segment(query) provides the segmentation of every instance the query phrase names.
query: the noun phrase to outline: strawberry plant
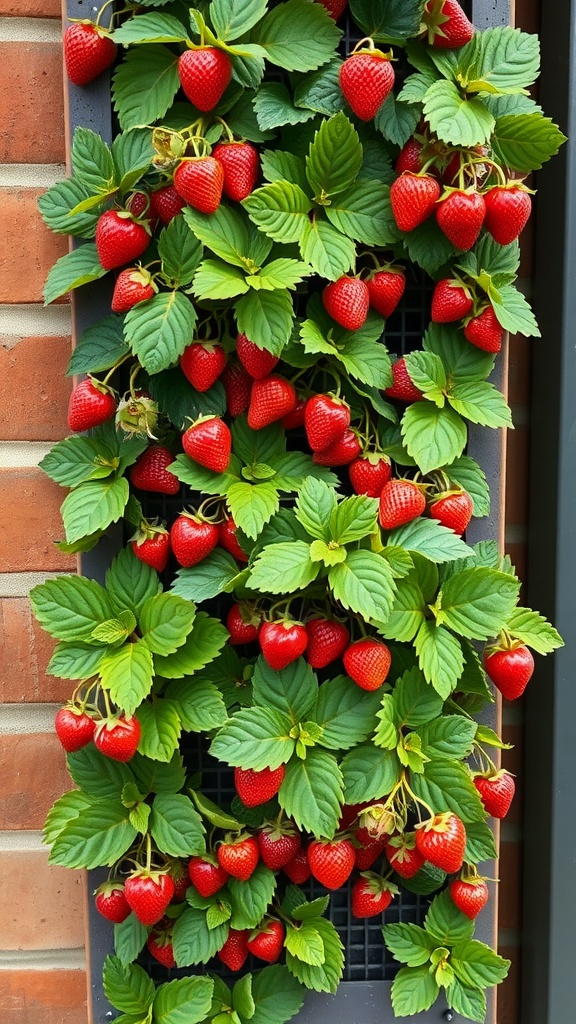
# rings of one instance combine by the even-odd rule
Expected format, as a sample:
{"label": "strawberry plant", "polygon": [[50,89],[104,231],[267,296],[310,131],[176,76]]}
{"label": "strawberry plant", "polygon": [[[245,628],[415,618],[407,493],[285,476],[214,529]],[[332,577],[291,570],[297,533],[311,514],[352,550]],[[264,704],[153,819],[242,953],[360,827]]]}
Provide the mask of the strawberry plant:
{"label": "strawberry plant", "polygon": [[[339,0],[211,0],[190,11],[159,1],[115,14],[109,31],[87,21],[68,27],[64,43],[69,78],[84,85],[116,60],[111,95],[120,130],[110,145],[83,125],[73,135],[70,176],[40,197],[41,213],[50,228],[80,241],[48,274],[47,303],[110,274],[111,314],[91,324],[78,340],[67,373],[83,377],[71,394],[68,436],[41,463],[46,474],[69,491],[62,504],[63,552],[88,552],[122,520],[126,543],[107,570],[105,585],[79,575],[52,578],[31,591],[32,609],[57,642],[48,672],[77,685],[55,722],[75,788],[55,802],[45,825],[52,864],[110,869],[94,897],[97,910],[114,925],[114,953],[104,964],[104,992],[125,1021],[281,1024],[299,1013],[306,989],[333,994],[345,970],[345,948],[329,916],[330,894],[348,884],[354,917],[384,918],[383,947],[400,965],[391,988],[397,1017],[425,1012],[440,994],[464,1019],[485,1020],[485,988],[503,980],[509,964],[474,936],[475,919],[492,895],[479,866],[496,855],[488,816],[506,817],[515,781],[495,763],[503,742],[476,717],[494,698],[491,681],[507,700],[520,696],[536,668],[535,659],[562,645],[557,631],[537,612],[518,606],[520,583],[509,560],[489,537],[472,545],[466,528],[490,513],[489,483],[469,447],[469,423],[494,430],[513,426],[507,401],[490,379],[506,331],[538,337],[535,315],[517,286],[520,235],[532,210],[526,176],[554,156],[565,137],[527,94],[539,71],[538,39],[511,27],[476,32],[457,0],[349,0],[348,28],[358,43],[346,51],[340,25],[347,5]],[[396,312],[417,287],[428,305],[421,345],[395,354]],[[421,922],[386,923],[386,910],[404,887],[431,899]],[[224,781],[218,803],[201,773],[208,756]],[[154,984],[150,959],[179,977]],[[218,970],[241,971],[250,967],[230,988]],[[191,733],[199,736],[200,763],[189,758]]]}

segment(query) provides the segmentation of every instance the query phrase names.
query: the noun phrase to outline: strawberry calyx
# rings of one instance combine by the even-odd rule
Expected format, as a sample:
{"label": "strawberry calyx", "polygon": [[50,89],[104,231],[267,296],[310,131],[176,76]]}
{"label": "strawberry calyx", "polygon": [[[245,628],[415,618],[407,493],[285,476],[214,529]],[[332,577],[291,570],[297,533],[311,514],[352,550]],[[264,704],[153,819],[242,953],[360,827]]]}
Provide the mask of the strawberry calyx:
{"label": "strawberry calyx", "polygon": [[149,220],[142,215],[137,216],[127,209],[115,209],[114,212],[119,219],[129,221],[144,228],[149,235],[152,235],[152,231]]}
{"label": "strawberry calyx", "polygon": [[71,24],[76,24],[90,26],[99,37],[104,38],[111,38],[113,30],[104,27],[90,19],[85,19],[67,18],[67,21]]}
{"label": "strawberry calyx", "polygon": [[133,536],[130,538],[130,542],[133,542],[140,546],[149,540],[151,540],[161,535],[168,535],[169,531],[167,531],[165,522],[159,523],[158,520],[150,521],[143,519],[139,524],[137,529]]}
{"label": "strawberry calyx", "polygon": [[509,776],[514,777],[512,773],[507,770],[502,768],[498,769],[494,769],[490,769],[485,771],[477,771],[473,772],[473,779],[480,778],[486,779],[491,782],[496,782]]}
{"label": "strawberry calyx", "polygon": [[517,650],[525,646],[524,641],[516,637],[504,630],[502,630],[495,642],[486,646],[484,653],[486,657],[498,652],[504,652]]}
{"label": "strawberry calyx", "polygon": [[373,895],[379,895],[384,892],[388,892],[396,896],[399,892],[398,886],[385,877],[370,871],[362,871],[359,876],[365,880],[364,891],[368,891]]}
{"label": "strawberry calyx", "polygon": [[447,811],[435,815],[429,819],[415,824],[415,830],[421,830],[426,833],[433,832],[442,834],[451,832],[451,821],[454,817],[453,812]]}
{"label": "strawberry calyx", "polygon": [[367,55],[389,61],[397,60],[393,55],[393,50],[384,51],[377,48],[372,37],[365,37],[357,43],[349,56],[351,57]]}

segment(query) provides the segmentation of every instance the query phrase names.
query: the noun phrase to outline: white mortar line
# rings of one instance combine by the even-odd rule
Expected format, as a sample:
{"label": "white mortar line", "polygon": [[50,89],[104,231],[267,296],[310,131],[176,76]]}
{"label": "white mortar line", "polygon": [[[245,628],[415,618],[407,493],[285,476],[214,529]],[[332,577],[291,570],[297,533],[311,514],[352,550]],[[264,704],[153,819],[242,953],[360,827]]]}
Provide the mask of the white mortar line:
{"label": "white mortar line", "polygon": [[70,336],[72,329],[72,319],[70,306],[65,305],[44,307],[40,304],[0,304],[0,335],[15,337],[50,336],[63,337]]}
{"label": "white mortar line", "polygon": [[0,851],[5,852],[44,852],[48,856],[48,849],[42,840],[42,833],[39,831],[15,830],[0,831]]}
{"label": "white mortar line", "polygon": [[54,733],[54,717],[60,706],[58,704],[5,704],[0,706],[0,735],[18,735]]}
{"label": "white mortar line", "polygon": [[0,42],[31,42],[50,43],[55,42],[62,43],[62,25],[60,19],[0,17]]}
{"label": "white mortar line", "polygon": [[27,597],[33,587],[46,581],[67,574],[64,571],[60,572],[33,572],[11,573],[0,573],[0,598],[8,598]]}
{"label": "white mortar line", "polygon": [[47,188],[66,177],[66,170],[64,164],[5,164],[0,166],[0,187],[43,187]]}
{"label": "white mortar line", "polygon": [[85,971],[86,967],[85,949],[81,948],[66,949],[12,950],[6,950],[0,951],[0,970],[38,970],[42,971],[75,970]]}
{"label": "white mortar line", "polygon": [[54,442],[32,442],[10,441],[0,441],[0,468],[9,468],[32,467],[37,466],[40,462],[53,446]]}

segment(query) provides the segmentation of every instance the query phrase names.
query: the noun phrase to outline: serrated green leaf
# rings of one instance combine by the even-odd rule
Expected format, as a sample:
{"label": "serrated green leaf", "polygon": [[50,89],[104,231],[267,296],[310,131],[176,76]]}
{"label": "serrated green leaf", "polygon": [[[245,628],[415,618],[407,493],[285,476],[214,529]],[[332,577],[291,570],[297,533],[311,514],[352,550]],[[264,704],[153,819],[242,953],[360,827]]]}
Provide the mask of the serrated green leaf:
{"label": "serrated green leaf", "polygon": [[163,273],[174,283],[175,287],[182,287],[190,284],[200,261],[202,253],[202,245],[193,233],[183,217],[176,216],[172,219],[169,224],[162,229],[158,241],[158,253],[162,262]]}
{"label": "serrated green leaf", "polygon": [[456,976],[465,984],[475,987],[483,988],[497,984],[504,980],[508,972],[510,961],[504,959],[483,943],[475,940],[470,940],[458,944],[452,951],[451,962]]}
{"label": "serrated green leaf", "polygon": [[155,1024],[199,1024],[208,1016],[212,1002],[214,987],[214,982],[211,978],[194,976],[174,980],[163,984],[158,987],[154,1000],[153,1011]]}
{"label": "serrated green leaf", "polygon": [[[312,203],[299,186],[286,181],[276,181],[255,190],[242,204],[247,211],[251,220],[270,238],[283,243],[298,242],[308,222],[308,215],[312,209]],[[310,262],[303,253],[304,261]]]}
{"label": "serrated green leaf", "polygon": [[342,111],[322,123],[310,148],[306,163],[306,174],[316,201],[327,206],[327,200],[333,196],[346,191],[355,181],[362,165],[363,153],[358,135],[352,124]]}
{"label": "serrated green leaf", "polygon": [[422,672],[417,668],[412,668],[404,673],[397,681],[394,689],[393,696],[396,716],[399,726],[408,726],[412,728],[417,728],[436,718],[441,712],[444,701],[425,681]]}
{"label": "serrated green leaf", "polygon": [[498,291],[498,300],[494,294],[491,299],[494,312],[499,323],[504,329],[513,333],[519,333],[526,337],[540,337],[541,333],[531,307],[523,295],[512,285],[502,285]]}
{"label": "serrated green leaf", "polygon": [[114,612],[107,593],[97,582],[82,577],[70,576],[63,576],[48,580],[32,589],[30,598],[34,615],[43,628],[55,638],[66,641],[82,641],[88,639],[95,627],[113,616]]}
{"label": "serrated green leaf", "polygon": [[371,745],[359,746],[345,755],[341,763],[346,803],[362,803],[366,801],[376,800],[386,796],[391,792],[398,779],[401,769],[398,759],[394,751],[381,750]]}
{"label": "serrated green leaf", "polygon": [[496,159],[513,170],[522,171],[539,170],[543,164],[556,154],[567,139],[550,118],[544,117],[541,112],[532,112],[524,113],[518,112],[497,117],[495,128],[490,142]]}
{"label": "serrated green leaf", "polygon": [[423,103],[423,112],[431,128],[442,141],[456,146],[471,147],[485,143],[490,137],[495,125],[495,119],[480,99],[464,96],[453,82],[442,79],[432,84],[426,92]]}
{"label": "serrated green leaf", "polygon": [[324,944],[320,935],[315,926],[314,921],[305,921],[298,927],[289,925],[286,932],[285,947],[290,956],[304,963],[314,966],[319,966],[325,962]]}
{"label": "serrated green leaf", "polygon": [[174,701],[162,698],[155,698],[155,700],[143,702],[138,709],[136,716],[141,725],[142,733],[138,748],[141,754],[152,759],[169,763],[178,745],[181,732],[181,727],[179,713],[179,705]]}
{"label": "serrated green leaf", "polygon": [[288,290],[282,289],[271,291],[256,291],[252,289],[234,304],[238,331],[247,335],[254,344],[276,355],[280,356],[292,333],[294,317],[293,300]]}
{"label": "serrated green leaf", "polygon": [[533,84],[539,72],[540,64],[540,49],[538,36],[510,27],[490,28],[477,35],[474,40],[461,50],[458,56],[458,63],[464,68],[468,88],[478,92],[487,91],[520,92]]}
{"label": "serrated green leaf", "polygon": [[395,959],[413,968],[428,963],[431,953],[436,946],[435,940],[422,928],[414,924],[401,922],[385,925],[383,930],[386,947],[393,955]]}
{"label": "serrated green leaf", "polygon": [[98,321],[84,331],[72,353],[66,372],[68,376],[86,373],[98,373],[109,369],[129,352],[123,336],[122,321],[116,316],[110,316]]}
{"label": "serrated green leaf", "polygon": [[537,612],[526,608],[515,608],[508,620],[505,627],[507,632],[527,646],[531,647],[540,654],[545,655],[563,646],[564,642],[555,628],[541,615]]}
{"label": "serrated green leaf", "polygon": [[197,678],[181,679],[169,684],[165,692],[166,696],[175,707],[183,728],[189,732],[209,732],[222,726],[226,720],[226,711],[222,696],[216,685],[207,679]]}
{"label": "serrated green leaf", "polygon": [[319,565],[311,561],[309,544],[299,541],[269,545],[259,554],[251,569],[250,578],[250,585],[257,590],[272,594],[289,593],[303,589],[311,583],[318,575]]}
{"label": "serrated green leaf", "polygon": [[356,257],[356,248],[352,240],[346,237],[319,215],[312,220],[306,218],[302,225],[299,241],[302,258],[321,276],[333,282],[347,272],[352,266]]}
{"label": "serrated green leaf", "polygon": [[133,714],[136,709],[150,692],[153,680],[153,664],[151,652],[141,640],[134,643],[128,643],[115,650],[109,651],[100,666],[101,685],[107,690],[115,704],[129,715]]}
{"label": "serrated green leaf", "polygon": [[205,851],[204,828],[202,821],[191,800],[183,794],[159,794],[155,797],[150,818],[150,832],[160,852],[176,857],[201,856]]}
{"label": "serrated green leaf", "polygon": [[156,672],[167,679],[180,679],[185,676],[191,675],[211,662],[216,658],[228,638],[228,633],[224,625],[219,621],[209,616],[204,612],[199,612],[196,616],[192,630],[188,636],[184,645],[173,654],[166,657],[155,655],[154,660]]}
{"label": "serrated green leaf", "polygon": [[266,50],[268,60],[286,70],[305,72],[314,70],[332,59],[342,33],[331,19],[327,19],[320,7],[313,7],[304,0],[290,0],[267,14],[252,33],[252,39]]}
{"label": "serrated green leaf", "polygon": [[403,96],[404,103],[399,101],[391,92],[385,101],[377,112],[374,123],[377,130],[381,132],[385,139],[401,147],[407,142],[414,132],[421,116],[421,107],[408,100],[409,92]]}
{"label": "serrated green leaf", "polygon": [[125,785],[135,780],[130,767],[123,763],[114,761],[101,754],[94,745],[89,745],[76,752],[69,754],[67,758],[68,768],[74,782],[87,794],[92,797],[107,798],[118,800]]}
{"label": "serrated green leaf", "polygon": [[253,977],[252,992],[256,1008],[251,1020],[253,1024],[284,1024],[298,1013],[303,1003],[304,995],[302,987],[290,974],[285,965],[274,965],[257,972]]}
{"label": "serrated green leaf", "polygon": [[473,639],[485,640],[498,633],[503,624],[511,615],[519,593],[519,583],[515,578],[493,569],[478,567],[472,567],[461,572],[448,579],[441,589],[438,599],[439,610],[436,619],[438,625],[444,624],[461,635]]}
{"label": "serrated green leaf", "polygon": [[175,921],[173,936],[173,943],[174,955],[178,966],[189,966],[200,963],[207,963],[223,945],[227,937],[229,929],[229,923],[225,922],[213,929],[208,928],[205,911],[189,908]]}
{"label": "serrated green leaf", "polygon": [[59,258],[49,272],[44,289],[45,304],[49,304],[71,291],[85,284],[97,280],[107,272],[100,264],[95,244],[87,241],[76,249]]}
{"label": "serrated green leaf", "polygon": [[238,267],[246,273],[247,267],[246,263],[250,247],[249,226],[239,210],[229,208],[221,205],[215,213],[210,215],[202,214],[190,207],[186,207],[183,213],[184,218],[197,238],[216,255],[226,262]]}
{"label": "serrated green leaf", "polygon": [[332,838],[336,830],[343,801],[343,784],[341,772],[334,755],[314,748],[307,750],[306,760],[295,759],[288,764],[283,782],[278,795],[278,799],[286,814],[293,819],[298,827],[309,831],[314,835]]}
{"label": "serrated green leaf", "polygon": [[121,518],[129,495],[128,481],[121,476],[111,480],[93,480],[82,483],[66,497],[61,507],[61,512],[67,540],[70,544],[105,528]]}
{"label": "serrated green leaf", "polygon": [[112,91],[114,109],[116,110],[122,130],[148,125],[153,123],[164,116],[171,105],[180,86],[177,67],[178,56],[165,46],[157,44],[148,46],[144,49],[130,49],[114,73]]}
{"label": "serrated green leaf", "polygon": [[228,505],[235,523],[250,539],[255,539],[261,531],[264,526],[278,510],[279,506],[278,492],[273,482],[264,481],[256,485],[245,482],[233,483],[229,488],[227,494]]}
{"label": "serrated green leaf", "polygon": [[428,964],[417,967],[404,967],[399,970],[392,984],[391,995],[393,1011],[396,1017],[408,1016],[428,1010],[438,997],[440,990],[433,976],[429,971]]}
{"label": "serrated green leaf", "polygon": [[398,582],[394,603],[391,613],[386,623],[379,627],[380,634],[386,638],[404,642],[412,640],[423,622],[426,611],[426,603],[415,575],[411,573],[406,577]]}
{"label": "serrated green leaf", "polygon": [[398,743],[398,731],[393,698],[390,694],[386,694],[382,697],[381,704],[381,708],[377,713],[378,723],[374,732],[373,741],[376,746],[385,750],[395,750]]}
{"label": "serrated green leaf", "polygon": [[59,234],[68,234],[83,238],[90,239],[94,237],[99,211],[90,209],[70,214],[81,204],[90,198],[92,194],[90,187],[73,177],[56,183],[38,198],[38,207],[45,223],[51,230]]}
{"label": "serrated green leaf", "polygon": [[347,750],[351,747],[368,739],[374,728],[375,714],[380,702],[378,693],[368,692],[358,695],[357,688],[347,676],[341,675],[320,685],[314,718],[323,731],[319,744],[333,750]]}
{"label": "serrated green leaf", "polygon": [[102,479],[113,473],[116,468],[115,459],[94,439],[83,436],[74,436],[58,442],[42,460],[38,465],[51,479],[64,486],[73,487],[90,479]]}
{"label": "serrated green leaf", "polygon": [[345,608],[378,622],[386,622],[392,609],[395,596],[396,585],[388,564],[380,555],[368,550],[358,550],[349,552],[346,562],[329,569],[329,582],[335,598]]}
{"label": "serrated green leaf", "polygon": [[310,714],[318,696],[318,681],[310,666],[301,658],[296,660],[280,671],[272,670],[263,657],[259,657],[255,665],[252,679],[253,687],[253,696],[255,704],[274,709],[290,717],[294,723],[303,722]]}
{"label": "serrated green leaf", "polygon": [[124,324],[126,341],[145,369],[152,374],[174,365],[192,339],[197,316],[194,307],[188,298],[177,291],[159,293],[152,298],[136,305],[128,312]]}
{"label": "serrated green leaf", "polygon": [[423,392],[429,400],[434,402],[440,409],[445,403],[444,395],[447,385],[446,373],[441,359],[436,353],[423,351],[415,351],[407,354],[405,358],[406,366],[410,378],[417,388]]}
{"label": "serrated green leaf", "polygon": [[331,516],[336,507],[336,497],[333,489],[324,482],[309,476],[302,485],[296,498],[295,507],[296,518],[310,535],[312,537],[327,541],[330,535],[328,524]]}
{"label": "serrated green leaf", "polygon": [[339,62],[335,62],[309,74],[299,82],[294,91],[294,102],[295,106],[323,114],[329,117],[340,112],[342,105],[342,95],[339,82]]}
{"label": "serrated green leaf", "polygon": [[49,811],[44,825],[43,836],[45,842],[50,845],[63,830],[69,822],[79,815],[81,811],[90,806],[92,801],[88,795],[76,790],[71,790],[58,798]]}
{"label": "serrated green leaf", "polygon": [[456,687],[462,673],[464,664],[464,657],[459,639],[442,626],[438,626],[429,619],[422,623],[414,640],[414,644],[418,657],[419,665],[426,679],[440,695],[443,699],[447,699]]}
{"label": "serrated green leaf", "polygon": [[435,217],[431,217],[420,226],[403,236],[403,240],[409,259],[417,264],[428,274],[435,276],[437,271],[453,258],[457,251],[440,229]]}
{"label": "serrated green leaf", "polygon": [[417,552],[433,561],[441,563],[464,557],[469,557],[471,550],[453,531],[443,526],[438,522],[420,517],[388,534],[387,543],[393,547],[400,547],[412,552]]}
{"label": "serrated green leaf", "polygon": [[471,937],[474,931],[474,924],[455,906],[450,897],[448,891],[444,891],[434,898],[430,906],[424,923],[426,931],[442,945],[452,946],[458,943],[467,942]]}
{"label": "serrated green leaf", "polygon": [[106,576],[106,587],[109,598],[115,611],[119,613],[125,610],[131,610],[137,619],[141,609],[147,600],[161,593],[162,587],[158,575],[155,570],[140,561],[134,554],[131,548],[127,547],[121,550],[107,571]]}
{"label": "serrated green leaf", "polygon": [[149,599],[142,607],[139,618],[140,631],[144,642],[151,652],[164,656],[174,653],[177,649],[183,645],[193,626],[196,610],[194,604],[174,594],[165,593]]}
{"label": "serrated green leaf", "polygon": [[494,428],[503,427],[513,428],[510,409],[503,395],[490,383],[483,381],[458,384],[451,388],[447,396],[447,400],[455,411],[473,422],[485,426]]}
{"label": "serrated green leaf", "polygon": [[253,101],[254,108],[260,129],[265,132],[286,125],[295,125],[305,123],[314,117],[314,111],[296,107],[286,86],[282,83],[266,82],[259,89]]}
{"label": "serrated green leaf", "polygon": [[476,732],[476,722],[461,715],[445,715],[420,727],[418,733],[422,741],[422,749],[431,759],[435,757],[452,757],[458,759],[466,758],[471,752]]}
{"label": "serrated green leaf", "polygon": [[134,961],[145,944],[148,934],[148,928],[139,921],[132,912],[122,923],[114,925],[114,947],[116,955],[122,964],[126,965]]}
{"label": "serrated green leaf", "polygon": [[73,868],[94,868],[98,866],[110,866],[122,857],[136,837],[136,831],[128,820],[128,812],[119,801],[115,802],[109,798],[95,799],[95,800],[70,821],[54,841],[50,855],[50,863]]}
{"label": "serrated green leaf", "polygon": [[287,968],[306,987],[315,991],[335,993],[342,975],[344,964],[344,948],[333,923],[324,918],[320,917],[315,919],[314,925],[323,940],[325,955],[325,962],[319,966],[313,966],[306,964],[287,953]]}
{"label": "serrated green leaf", "polygon": [[212,598],[223,592],[237,575],[239,570],[238,565],[231,554],[218,548],[212,552],[196,566],[179,570],[172,588],[173,592],[187,599],[201,602]]}
{"label": "serrated green leaf", "polygon": [[131,759],[131,769],[135,777],[140,791],[158,793],[176,794],[183,788],[186,776],[181,753],[177,750],[168,764],[143,757],[138,753]]}
{"label": "serrated green leaf", "polygon": [[113,31],[113,40],[117,43],[126,46],[145,43],[163,43],[184,42],[188,41],[188,32],[179,20],[171,15],[154,11],[142,14],[137,18],[129,19]]}
{"label": "serrated green leaf", "polygon": [[248,880],[243,882],[235,878],[229,878],[228,887],[231,894],[233,907],[230,922],[231,927],[242,930],[255,928],[260,922],[273,898],[276,887],[276,875],[261,862],[260,862]]}
{"label": "serrated green leaf", "polygon": [[486,1018],[486,997],[484,992],[471,986],[464,985],[457,976],[450,987],[450,998],[451,1008],[456,1012],[463,1015],[465,1019],[483,1024]]}
{"label": "serrated green leaf", "polygon": [[450,810],[456,814],[466,823],[485,819],[485,813],[477,791],[473,784],[469,769],[461,762],[447,758],[436,757],[425,765],[423,774],[410,773],[410,783],[416,796],[422,799],[438,814]]}
{"label": "serrated green leaf", "polygon": [[213,741],[210,750],[213,755],[228,764],[260,771],[266,768],[274,769],[288,762],[294,750],[295,742],[289,735],[292,725],[291,720],[285,715],[269,708],[250,708],[238,711],[220,730]]}
{"label": "serrated green leaf", "polygon": [[493,859],[497,857],[494,834],[488,823],[484,822],[473,822],[467,824],[466,829],[467,837],[466,846],[464,858],[465,862],[473,864]]}
{"label": "serrated green leaf", "polygon": [[64,679],[85,679],[95,674],[105,654],[105,650],[88,644],[59,642],[56,647],[46,670],[48,674]]}
{"label": "serrated green leaf", "polygon": [[490,492],[484,472],[476,462],[469,456],[465,455],[451,463],[449,469],[449,476],[451,480],[465,489],[472,499],[473,503],[473,515],[477,517],[488,516],[490,511]]}
{"label": "serrated green leaf", "polygon": [[404,413],[402,420],[402,436],[408,452],[415,460],[420,470],[425,474],[449,464],[461,455],[467,441],[467,432],[466,427],[459,415],[449,407],[439,408],[429,402],[420,401],[410,404]]}
{"label": "serrated green leaf", "polygon": [[114,1007],[126,1013],[145,1017],[154,1000],[155,988],[153,981],[142,967],[133,964],[127,965],[123,964],[118,957],[107,956],[103,966],[103,984],[105,995]]}
{"label": "serrated green leaf", "polygon": [[351,0],[350,5],[351,12],[355,21],[363,30],[365,34],[372,37],[377,41],[404,40],[419,33],[422,11],[422,0]]}

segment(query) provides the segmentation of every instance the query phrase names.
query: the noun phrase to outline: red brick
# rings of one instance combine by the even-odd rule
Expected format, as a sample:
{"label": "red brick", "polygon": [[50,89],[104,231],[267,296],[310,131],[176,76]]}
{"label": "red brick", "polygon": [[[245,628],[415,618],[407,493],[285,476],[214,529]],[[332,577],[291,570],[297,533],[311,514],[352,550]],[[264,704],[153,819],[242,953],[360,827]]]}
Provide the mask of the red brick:
{"label": "red brick", "polygon": [[5,86],[0,92],[0,163],[63,163],[65,156],[65,136],[64,131],[62,49],[57,42],[1,42],[0,47],[0,65]]}
{"label": "red brick", "polygon": [[4,639],[0,645],[0,703],[63,702],[69,697],[75,685],[73,681],[64,681],[46,675],[46,669],[54,648],[55,641],[41,629],[32,614],[28,598],[2,598],[0,602],[0,635]]}
{"label": "red brick", "polygon": [[46,851],[0,851],[0,905],[3,909],[0,937],[0,950],[76,949],[83,947],[85,939],[84,924],[84,880],[82,872],[49,865]]}
{"label": "red brick", "polygon": [[87,981],[85,973],[79,970],[12,970],[2,970],[2,984],[0,994],[0,1008],[3,1024],[87,1024],[88,1019],[87,1004]]}
{"label": "red brick", "polygon": [[43,190],[10,187],[1,189],[0,228],[0,303],[26,303],[43,301],[43,287],[49,271],[58,258],[68,252],[68,242],[66,237],[54,234],[42,221],[37,205],[37,201]]}
{"label": "red brick", "polygon": [[61,17],[61,5],[60,0],[0,0],[0,16],[12,17],[57,18]]}
{"label": "red brick", "polygon": [[30,440],[56,441],[70,433],[67,423],[67,408],[72,384],[65,374],[71,351],[71,339],[64,337],[22,337],[0,336],[0,437],[4,440]]}
{"label": "red brick", "polygon": [[[39,830],[43,827],[49,808],[62,793],[73,788],[66,766],[65,755],[55,733],[43,734],[0,735],[0,776],[3,780],[0,795],[0,830],[20,829]],[[39,778],[43,784],[38,785]]]}
{"label": "red brick", "polygon": [[40,469],[34,468],[0,470],[0,505],[10,526],[0,531],[0,562],[4,572],[47,571],[59,570],[74,571],[77,565],[75,556],[61,554],[52,542],[63,538],[63,530],[59,509],[67,491],[48,479]]}

